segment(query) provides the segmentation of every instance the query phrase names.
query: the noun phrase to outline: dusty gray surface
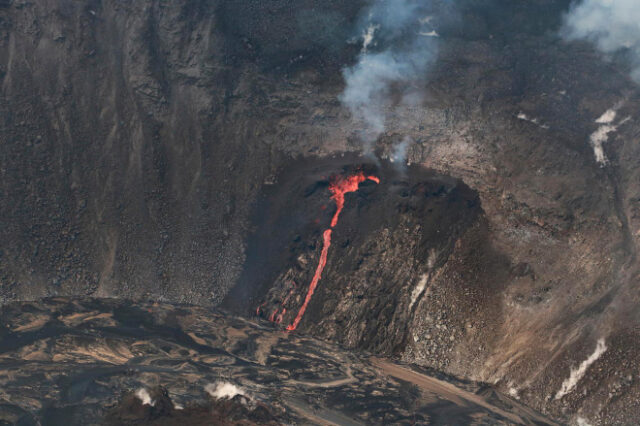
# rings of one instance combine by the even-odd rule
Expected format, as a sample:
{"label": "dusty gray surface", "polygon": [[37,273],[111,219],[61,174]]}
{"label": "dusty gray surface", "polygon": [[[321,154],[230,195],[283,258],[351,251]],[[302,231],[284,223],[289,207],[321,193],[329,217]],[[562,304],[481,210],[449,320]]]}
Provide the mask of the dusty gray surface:
{"label": "dusty gray surface", "polygon": [[[299,160],[361,150],[355,133],[359,128],[336,98],[342,91],[341,67],[353,60],[358,47],[345,42],[338,23],[353,21],[357,2],[305,2],[215,1],[17,1],[0,2],[0,290],[3,302],[55,295],[104,296],[217,305],[240,279],[252,229],[252,207],[266,184],[279,185],[278,177]],[[411,163],[459,180],[478,195],[482,212],[461,235],[451,234],[452,245],[431,275],[427,289],[409,313],[400,312],[401,321],[370,328],[391,336],[409,330],[403,345],[393,345],[393,353],[402,359],[475,380],[486,381],[557,418],[576,423],[579,417],[595,424],[627,424],[638,418],[638,269],[636,254],[640,233],[637,125],[638,91],[621,66],[604,62],[586,43],[564,44],[553,35],[563,2],[541,0],[507,6],[503,15],[484,14],[469,2],[457,25],[442,29],[442,46],[421,106],[390,111],[388,128],[376,148],[384,158],[391,144],[410,135],[416,142],[408,150]],[[340,330],[339,341],[354,348],[390,351],[375,344],[375,335],[334,323],[302,323],[302,330],[332,339]],[[588,137],[600,126],[594,120],[615,106],[620,124],[604,147],[609,163],[603,167],[595,161]],[[595,352],[601,338],[606,348],[567,394],[556,399],[565,379]],[[424,258],[398,284],[397,300],[407,300],[429,258]],[[358,295],[353,293],[343,300],[343,312],[358,312]],[[329,297],[314,298],[309,312],[318,312],[334,303]],[[393,273],[394,263],[367,266],[382,276]],[[361,280],[349,284],[373,294],[382,289]],[[344,217],[358,214],[347,205]],[[291,263],[273,266],[285,272]],[[519,119],[520,113],[537,122]],[[245,312],[256,312],[249,302]]]}

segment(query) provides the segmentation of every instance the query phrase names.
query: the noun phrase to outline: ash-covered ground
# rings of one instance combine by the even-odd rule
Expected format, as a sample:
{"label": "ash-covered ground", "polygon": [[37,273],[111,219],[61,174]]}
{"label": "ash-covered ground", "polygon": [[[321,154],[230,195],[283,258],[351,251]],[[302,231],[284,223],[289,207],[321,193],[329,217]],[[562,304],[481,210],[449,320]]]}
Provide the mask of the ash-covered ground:
{"label": "ash-covered ground", "polygon": [[[403,15],[412,1],[393,1],[397,8],[379,9],[384,1],[292,0],[86,0],[0,0],[0,303],[36,301],[46,297],[97,298],[221,307],[279,328],[291,324],[304,301],[322,253],[324,232],[335,211],[330,179],[363,168],[380,176],[380,183],[365,182],[347,195],[319,283],[296,330],[355,351],[362,351],[486,384],[561,422],[576,424],[635,424],[640,416],[640,299],[638,295],[640,223],[638,48],[634,35],[636,6],[626,1],[608,3],[599,9],[593,0],[487,0],[429,1]],[[605,30],[592,38],[584,23],[599,24],[602,10],[627,5],[627,13],[610,13]]]}

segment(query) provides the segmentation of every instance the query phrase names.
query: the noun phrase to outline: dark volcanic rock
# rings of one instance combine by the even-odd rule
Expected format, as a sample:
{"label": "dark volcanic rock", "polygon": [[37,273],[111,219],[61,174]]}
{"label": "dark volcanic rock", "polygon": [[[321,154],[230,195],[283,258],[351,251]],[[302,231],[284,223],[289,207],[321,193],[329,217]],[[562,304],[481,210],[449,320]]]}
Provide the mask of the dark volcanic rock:
{"label": "dark volcanic rock", "polygon": [[1,318],[3,327],[0,331],[0,378],[2,385],[0,421],[12,424],[206,425],[339,424],[450,424],[453,418],[460,425],[480,420],[483,424],[553,424],[548,420],[507,397],[480,396],[488,391],[477,384],[432,377],[386,360],[354,354],[312,338],[282,332],[265,323],[254,323],[205,308],[104,300],[72,300],[56,299],[33,303],[13,303],[3,307]]}
{"label": "dark volcanic rock", "polygon": [[228,426],[261,425],[273,426],[278,425],[277,419],[264,404],[250,404],[250,400],[242,396],[237,395],[232,398],[215,399],[186,407],[175,406],[171,400],[166,389],[159,387],[148,391],[151,399],[151,404],[145,403],[134,393],[129,393],[114,407],[109,410],[104,423],[108,425],[140,425],[144,424],[159,425],[212,425]]}

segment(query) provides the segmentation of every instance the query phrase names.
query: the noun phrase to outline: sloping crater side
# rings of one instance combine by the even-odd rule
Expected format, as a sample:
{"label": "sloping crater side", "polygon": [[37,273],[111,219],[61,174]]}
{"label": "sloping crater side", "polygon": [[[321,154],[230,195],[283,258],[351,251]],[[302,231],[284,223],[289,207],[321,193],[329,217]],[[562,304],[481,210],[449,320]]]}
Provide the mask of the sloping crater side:
{"label": "sloping crater side", "polygon": [[301,329],[353,348],[361,348],[388,355],[401,353],[405,346],[410,322],[418,300],[425,295],[428,280],[446,261],[459,237],[483,215],[478,195],[461,181],[418,167],[399,168],[391,163],[370,163],[365,158],[347,157],[297,161],[283,168],[276,182],[265,187],[253,214],[253,234],[249,238],[246,263],[238,284],[230,293],[225,304],[240,314],[255,314],[289,328],[305,301],[323,249],[323,235],[336,211],[336,203],[331,198],[330,183],[332,179],[363,171],[365,175],[378,177],[379,183],[368,179],[359,184],[359,190],[345,194],[344,208],[333,230],[324,270],[299,324]]}

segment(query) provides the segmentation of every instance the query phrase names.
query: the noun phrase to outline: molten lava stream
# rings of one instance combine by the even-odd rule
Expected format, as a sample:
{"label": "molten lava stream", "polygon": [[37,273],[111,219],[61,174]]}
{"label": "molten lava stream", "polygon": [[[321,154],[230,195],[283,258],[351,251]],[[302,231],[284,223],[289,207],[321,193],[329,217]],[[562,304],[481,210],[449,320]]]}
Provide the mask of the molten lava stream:
{"label": "molten lava stream", "polygon": [[[291,288],[285,299],[281,303],[282,310],[278,315],[279,308],[276,309],[269,318],[269,321],[274,322],[277,324],[281,323],[283,318],[286,313],[286,309],[285,307],[287,303],[294,291],[297,287],[296,283],[292,281],[291,283]],[[260,309],[259,306],[255,314],[259,315]]]}
{"label": "molten lava stream", "polygon": [[324,268],[326,264],[328,250],[331,244],[331,239],[332,229],[326,229],[323,234],[323,246],[319,262],[303,304],[298,313],[293,323],[287,327],[288,332],[296,329],[304,314],[314,292],[321,277]]}
{"label": "molten lava stream", "polygon": [[331,242],[332,230],[337,224],[344,205],[346,193],[358,191],[360,183],[368,179],[373,181],[379,185],[380,181],[376,176],[366,176],[360,171],[355,174],[347,177],[339,177],[332,179],[329,188],[332,193],[331,197],[336,203],[337,209],[331,221],[330,228],[324,231],[323,236],[323,246],[319,262],[303,304],[300,309],[293,323],[286,328],[289,332],[295,330],[299,324],[303,316],[312,297],[326,265],[328,252]]}

